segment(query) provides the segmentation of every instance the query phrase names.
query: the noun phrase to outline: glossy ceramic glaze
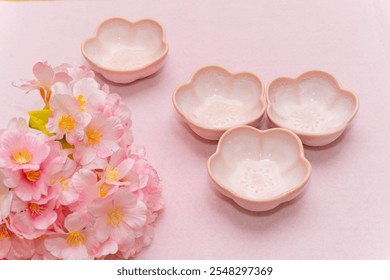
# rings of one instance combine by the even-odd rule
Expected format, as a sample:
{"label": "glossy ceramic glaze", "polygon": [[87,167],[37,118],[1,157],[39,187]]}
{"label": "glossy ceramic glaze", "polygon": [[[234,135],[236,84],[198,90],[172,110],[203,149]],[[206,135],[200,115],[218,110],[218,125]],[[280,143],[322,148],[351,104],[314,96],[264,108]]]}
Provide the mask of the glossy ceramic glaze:
{"label": "glossy ceramic glaze", "polygon": [[239,205],[251,211],[266,211],[274,208],[280,204],[296,197],[303,189],[311,174],[311,166],[309,162],[304,156],[303,147],[299,138],[289,130],[277,128],[262,131],[249,126],[238,126],[225,132],[218,143],[217,150],[208,160],[208,172],[216,187],[221,193],[232,199]]}
{"label": "glossy ceramic glaze", "polygon": [[339,137],[357,113],[359,105],[358,98],[351,92],[341,89],[335,78],[327,73],[319,71],[309,71],[295,79],[285,78],[279,78],[273,81],[268,88],[267,95],[268,106],[267,111],[268,119],[273,126],[286,128],[296,133],[301,139],[304,144],[311,146],[321,146],[331,143]]}
{"label": "glossy ceramic glaze", "polygon": [[160,24],[155,21],[148,19],[133,22],[120,18],[110,18],[100,24],[94,36],[84,41],[81,48],[83,55],[90,65],[92,69],[100,73],[106,78],[111,81],[119,83],[129,83],[135,80],[151,75],[161,68],[168,52],[168,46],[165,40],[165,34],[163,29]]}
{"label": "glossy ceramic glaze", "polygon": [[263,85],[259,78],[249,72],[233,74],[223,68],[216,66],[207,66],[197,71],[192,77],[190,82],[179,87],[173,94],[173,102],[176,110],[183,119],[196,134],[206,139],[213,140],[218,140],[225,131],[234,126],[241,125],[245,125],[258,126],[260,121],[264,114],[266,107],[264,97],[264,90]]}

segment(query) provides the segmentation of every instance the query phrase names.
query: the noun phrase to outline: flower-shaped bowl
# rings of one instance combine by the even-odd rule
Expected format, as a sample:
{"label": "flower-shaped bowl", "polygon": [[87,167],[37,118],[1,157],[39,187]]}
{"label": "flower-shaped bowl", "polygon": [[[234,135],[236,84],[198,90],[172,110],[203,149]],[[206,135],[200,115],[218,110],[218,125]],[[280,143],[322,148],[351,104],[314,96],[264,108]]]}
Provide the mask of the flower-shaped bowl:
{"label": "flower-shaped bowl", "polygon": [[149,19],[144,19],[139,21],[133,22],[120,18],[110,18],[99,25],[94,36],[84,41],[81,47],[82,53],[92,69],[101,74],[108,80],[119,83],[129,83],[138,79],[146,77],[156,72],[162,67],[168,52],[168,46],[165,39],[165,33],[160,24],[153,20]]}
{"label": "flower-shaped bowl", "polygon": [[352,120],[358,111],[359,103],[357,96],[352,93],[341,88],[335,78],[329,74],[321,71],[309,71],[295,79],[285,78],[279,78],[273,81],[268,88],[267,95],[268,106],[267,111],[268,118],[272,126],[286,128],[296,133],[301,139],[304,144],[311,146],[320,146],[328,144],[337,139],[343,132],[347,126]]}
{"label": "flower-shaped bowl", "polygon": [[245,125],[258,126],[266,108],[264,97],[264,88],[260,79],[253,74],[245,72],[233,74],[223,68],[216,66],[207,66],[197,71],[192,77],[190,82],[179,87],[173,94],[173,101],[175,109],[182,118],[194,132],[203,138],[210,140],[218,140],[225,131],[232,127],[239,125]]}
{"label": "flower-shaped bowl", "polygon": [[292,200],[302,191],[311,174],[311,165],[304,155],[302,142],[296,135],[287,129],[277,128],[262,131],[249,126],[239,126],[226,131],[218,143],[217,150],[208,160],[208,172],[216,187],[221,193],[232,199],[243,208],[253,211],[266,211],[274,208],[284,202]]}

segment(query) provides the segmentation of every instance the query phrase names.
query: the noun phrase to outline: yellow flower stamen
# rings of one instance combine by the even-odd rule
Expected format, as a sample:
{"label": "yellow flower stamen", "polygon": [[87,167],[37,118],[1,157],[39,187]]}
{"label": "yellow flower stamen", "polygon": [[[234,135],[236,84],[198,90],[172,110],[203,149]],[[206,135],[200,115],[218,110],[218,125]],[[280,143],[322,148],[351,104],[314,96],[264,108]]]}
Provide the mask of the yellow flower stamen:
{"label": "yellow flower stamen", "polygon": [[117,181],[118,177],[119,177],[119,173],[118,169],[110,165],[106,168],[105,178],[110,181]]}
{"label": "yellow flower stamen", "polygon": [[69,181],[67,180],[63,180],[61,183],[62,190],[64,191],[68,189],[69,185]]}
{"label": "yellow flower stamen", "polygon": [[39,180],[41,172],[40,170],[32,170],[30,171],[25,171],[24,173],[27,179],[32,182],[35,182]]}
{"label": "yellow flower stamen", "polygon": [[101,139],[102,135],[102,134],[99,130],[95,129],[91,129],[87,131],[86,132],[87,139],[89,144],[92,145],[99,143]]}
{"label": "yellow flower stamen", "polygon": [[84,244],[86,240],[86,239],[85,235],[78,231],[73,231],[68,234],[66,239],[68,244],[69,245],[75,247],[76,247],[81,244]]}
{"label": "yellow flower stamen", "polygon": [[52,181],[52,185],[56,184],[60,184],[63,191],[67,189],[69,186],[69,180],[66,180],[64,176],[60,176],[57,180]]}
{"label": "yellow flower stamen", "polygon": [[123,218],[124,213],[120,211],[121,210],[117,208],[113,210],[112,209],[109,213],[108,211],[108,216],[107,223],[111,225],[116,227],[118,226],[124,221]]}
{"label": "yellow flower stamen", "polygon": [[58,126],[60,130],[67,132],[69,132],[73,130],[75,126],[76,121],[69,115],[65,114],[63,115],[62,115],[58,123]]}
{"label": "yellow flower stamen", "polygon": [[101,198],[104,198],[108,193],[108,189],[109,191],[110,186],[104,183],[100,185],[99,188],[99,193]]}
{"label": "yellow flower stamen", "polygon": [[77,98],[77,102],[78,101],[80,107],[80,111],[84,112],[83,111],[85,110],[84,106],[86,103],[85,99],[84,99],[83,95],[79,95]]}
{"label": "yellow flower stamen", "polygon": [[44,212],[45,208],[43,205],[41,205],[34,203],[30,203],[29,205],[29,209],[32,216],[38,216],[42,214]]}
{"label": "yellow flower stamen", "polygon": [[32,156],[27,149],[21,149],[18,151],[16,151],[12,153],[14,161],[15,162],[18,164],[24,164],[28,163],[32,160]]}
{"label": "yellow flower stamen", "polygon": [[3,224],[1,227],[0,225],[0,240],[1,242],[3,238],[7,238],[10,239],[10,235],[7,229]]}

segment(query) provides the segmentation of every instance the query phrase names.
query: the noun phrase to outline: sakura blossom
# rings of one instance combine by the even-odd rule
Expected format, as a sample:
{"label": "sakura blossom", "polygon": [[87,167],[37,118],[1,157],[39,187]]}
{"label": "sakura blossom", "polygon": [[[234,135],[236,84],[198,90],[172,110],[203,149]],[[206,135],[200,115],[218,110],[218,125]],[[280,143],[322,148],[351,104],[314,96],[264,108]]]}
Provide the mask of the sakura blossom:
{"label": "sakura blossom", "polygon": [[78,143],[75,143],[74,156],[75,160],[82,165],[86,165],[93,161],[97,157],[102,159],[106,159],[120,149],[120,145],[117,140],[122,137],[124,129],[119,118],[115,117],[110,117],[107,119],[102,115],[99,114],[94,116],[94,117],[85,129],[85,136],[82,142]]}
{"label": "sakura blossom", "polygon": [[145,225],[147,209],[145,204],[142,201],[138,200],[132,192],[125,188],[121,188],[110,197],[94,201],[89,207],[89,211],[96,219],[93,229],[96,238],[101,242],[105,242],[109,239],[117,244],[120,251],[126,251],[133,246],[135,239],[135,230],[141,228]]}
{"label": "sakura blossom", "polygon": [[53,112],[49,119],[47,126],[48,131],[55,134],[55,139],[61,139],[65,136],[66,141],[70,144],[74,144],[75,142],[80,141],[84,138],[85,132],[84,130],[92,118],[89,114],[85,114],[79,110],[79,103],[75,99],[68,95],[64,94],[59,94],[51,97],[50,105]]}
{"label": "sakura blossom", "polygon": [[95,255],[99,252],[100,245],[95,238],[91,231],[89,231],[86,227],[90,221],[81,213],[76,212],[67,216],[64,222],[66,231],[67,232],[55,234],[49,237],[45,241],[45,247],[54,257],[67,260],[78,259],[93,259]]}
{"label": "sakura blossom", "polygon": [[43,139],[36,135],[29,132],[25,133],[19,130],[8,130],[3,132],[0,138],[0,168],[6,168],[13,171],[20,170],[37,170],[41,164],[49,154],[50,149]]}
{"label": "sakura blossom", "polygon": [[38,90],[44,103],[42,107],[28,113],[29,118],[21,117],[13,118],[7,127],[0,130],[0,259],[91,259],[133,258],[145,247],[151,244],[157,219],[164,205],[162,201],[162,190],[157,172],[148,162],[143,147],[135,144],[133,138],[131,111],[118,94],[111,92],[108,85],[101,86],[94,78],[94,72],[85,66],[73,67],[68,64],[52,66],[45,62],[37,62],[33,68],[34,78],[17,87],[27,91]]}

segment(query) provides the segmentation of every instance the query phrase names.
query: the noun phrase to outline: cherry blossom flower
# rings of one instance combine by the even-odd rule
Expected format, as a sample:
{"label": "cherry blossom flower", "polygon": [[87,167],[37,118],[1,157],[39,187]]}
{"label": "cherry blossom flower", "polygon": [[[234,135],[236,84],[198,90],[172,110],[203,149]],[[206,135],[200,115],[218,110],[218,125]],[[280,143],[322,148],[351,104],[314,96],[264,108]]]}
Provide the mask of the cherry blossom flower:
{"label": "cherry blossom flower", "polygon": [[96,199],[100,197],[102,182],[100,182],[95,172],[87,169],[80,169],[76,172],[75,172],[71,179],[71,182],[79,195],[78,201],[68,206],[74,211],[79,211],[86,210],[89,204]]}
{"label": "cherry blossom flower", "polygon": [[9,169],[13,171],[24,169],[35,170],[39,169],[40,164],[45,160],[51,150],[46,143],[38,136],[32,133],[24,133],[19,130],[8,130],[3,132],[0,139],[0,167]]}
{"label": "cherry blossom flower", "polygon": [[62,168],[66,160],[66,157],[60,153],[60,143],[50,142],[45,144],[49,149],[49,154],[43,162],[36,169],[19,169],[14,171],[10,169],[4,169],[3,171],[5,176],[4,183],[7,187],[14,189],[14,193],[23,201],[40,200],[42,195],[47,195],[49,186],[47,181],[50,176],[50,170],[57,168]]}
{"label": "cherry blossom flower", "polygon": [[52,93],[51,88],[54,84],[58,83],[62,83],[66,84],[70,82],[72,78],[68,74],[65,67],[57,67],[53,68],[45,62],[39,62],[34,65],[33,70],[34,76],[35,74],[35,79],[28,81],[24,84],[18,85],[14,83],[14,86],[27,90],[26,93],[30,92],[32,90],[39,90],[41,96],[45,104],[46,109],[50,108],[49,103]]}
{"label": "cherry blossom flower", "polygon": [[137,197],[129,190],[123,187],[113,194],[112,198],[110,197],[94,201],[88,209],[89,211],[96,219],[93,229],[95,235],[99,242],[104,242],[108,240],[114,241],[118,246],[119,250],[123,250],[125,251],[132,247],[135,238],[134,231],[135,230],[143,227],[146,221],[146,214],[147,210],[145,204],[137,199]]}
{"label": "cherry blossom flower", "polygon": [[86,165],[93,161],[97,157],[102,158],[106,158],[110,156],[114,153],[119,150],[120,147],[118,143],[118,139],[120,139],[123,134],[123,130],[124,130],[119,118],[115,117],[111,117],[107,119],[102,115],[96,115],[91,121],[85,129],[85,137],[81,143],[75,143],[74,159],[82,165]]}
{"label": "cherry blossom flower", "polygon": [[32,90],[41,88],[46,90],[50,90],[50,88],[54,83],[59,82],[67,83],[71,81],[71,77],[64,71],[63,72],[64,68],[57,68],[56,71],[46,62],[37,62],[33,67],[33,74],[35,75],[35,79],[29,81],[25,84],[18,86],[23,89],[28,89],[27,93]]}
{"label": "cherry blossom flower", "polygon": [[83,65],[79,67],[73,67],[69,65],[67,68],[68,70],[69,75],[72,77],[73,81],[77,81],[84,78],[94,78],[95,76],[94,72],[87,67],[88,66]]}
{"label": "cherry blossom flower", "polygon": [[91,120],[91,116],[80,111],[79,110],[79,103],[75,99],[68,95],[63,94],[59,94],[51,97],[50,105],[53,112],[50,118],[48,123],[47,128],[49,132],[55,133],[55,139],[61,139],[65,136],[66,140],[69,144],[73,144],[78,141],[81,141],[84,137],[84,129]]}
{"label": "cherry blossom flower", "polygon": [[30,240],[18,237],[17,235],[11,232],[10,233],[10,238],[11,246],[7,256],[7,259],[14,260],[24,260],[29,259],[34,255],[35,249],[35,244],[33,240]]}
{"label": "cherry blossom flower", "polygon": [[10,215],[10,226],[15,233],[27,239],[33,239],[38,237],[44,234],[49,227],[54,223],[57,217],[57,214],[54,209],[55,204],[55,200],[50,200],[45,203],[38,201],[24,202],[25,208],[23,211]]}
{"label": "cherry blossom flower", "polygon": [[46,248],[54,257],[67,260],[76,259],[93,259],[99,253],[100,245],[92,233],[87,227],[90,221],[84,213],[75,212],[67,216],[64,222],[65,233],[56,234],[47,238],[44,243]]}
{"label": "cherry blossom flower", "polygon": [[45,241],[47,237],[46,235],[44,236],[42,236],[33,240],[34,242],[34,248],[35,248],[33,256],[30,258],[33,260],[58,260],[59,258],[54,257],[46,248],[44,244]]}
{"label": "cherry blossom flower", "polygon": [[152,241],[155,220],[163,207],[160,180],[156,172],[146,159],[144,147],[133,144],[131,112],[118,94],[112,93],[107,85],[100,86],[94,78],[94,73],[85,66],[75,68],[68,64],[52,67],[45,62],[40,62],[34,65],[33,72],[37,78],[19,86],[28,91],[38,89],[45,104],[44,110],[36,110],[29,112],[30,120],[15,118],[10,121],[6,129],[0,129],[0,259],[90,259],[129,258],[133,257]]}
{"label": "cherry blossom flower", "polygon": [[9,130],[18,130],[24,133],[31,132],[35,132],[31,129],[30,129],[26,120],[27,119],[21,118],[13,118],[8,122],[7,129],[5,130],[1,130],[1,132],[0,133]]}
{"label": "cherry blossom flower", "polygon": [[134,178],[139,176],[132,171],[135,160],[126,157],[126,153],[124,149],[120,149],[112,155],[105,166],[104,171],[101,177],[104,183],[111,185],[130,185]]}
{"label": "cherry blossom flower", "polygon": [[144,227],[140,228],[135,231],[136,238],[135,239],[134,246],[133,246],[127,250],[125,250],[119,251],[119,255],[121,259],[127,259],[131,257],[133,257],[138,253],[145,247],[149,246],[151,243],[153,239],[154,235],[154,227],[153,222],[157,215],[153,215],[153,220],[152,218],[149,222],[149,217]]}
{"label": "cherry blossom flower", "polygon": [[121,102],[121,97],[117,94],[111,93],[107,95],[105,103],[104,113],[106,117],[116,116],[120,119],[122,124],[124,128],[124,132],[122,137],[120,141],[121,146],[126,148],[130,146],[133,142],[133,137],[131,129],[132,125],[131,117],[131,113],[129,108]]}
{"label": "cherry blossom flower", "polygon": [[78,81],[73,85],[72,92],[74,97],[78,102],[80,111],[87,112],[91,114],[102,113],[104,108],[104,104],[106,97],[106,93],[100,89],[99,84],[92,78],[83,78]]}
{"label": "cherry blossom flower", "polygon": [[50,184],[52,189],[56,192],[58,196],[57,203],[59,205],[68,205],[77,201],[79,197],[79,193],[73,185],[71,178],[76,170],[77,167],[75,162],[67,157],[65,163],[60,170],[51,170],[52,174],[50,177]]}
{"label": "cherry blossom flower", "polygon": [[16,235],[8,228],[6,224],[2,223],[4,224],[0,224],[0,259],[13,259],[11,260],[20,259],[27,259],[31,258],[35,251],[34,241],[21,238]]}

